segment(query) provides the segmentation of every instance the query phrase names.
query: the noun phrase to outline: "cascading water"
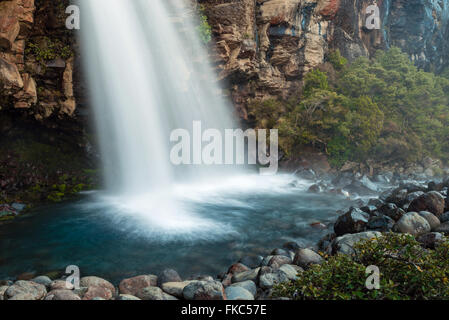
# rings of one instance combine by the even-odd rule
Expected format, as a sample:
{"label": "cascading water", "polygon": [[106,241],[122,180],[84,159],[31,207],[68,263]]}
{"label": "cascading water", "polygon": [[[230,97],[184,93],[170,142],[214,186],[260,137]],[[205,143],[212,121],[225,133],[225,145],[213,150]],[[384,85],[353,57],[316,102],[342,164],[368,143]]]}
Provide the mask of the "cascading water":
{"label": "cascading water", "polygon": [[203,127],[221,129],[234,127],[230,109],[217,94],[220,90],[213,82],[213,76],[208,64],[205,51],[198,39],[194,23],[182,1],[152,0],[81,0],[80,5],[83,17],[81,31],[84,60],[94,108],[105,170],[106,185],[113,202],[126,211],[141,213],[161,227],[183,227],[199,223],[184,215],[173,197],[173,183],[181,178],[199,177],[204,171],[194,166],[177,170],[170,164],[170,131],[177,128],[191,129],[193,120],[200,120]]}

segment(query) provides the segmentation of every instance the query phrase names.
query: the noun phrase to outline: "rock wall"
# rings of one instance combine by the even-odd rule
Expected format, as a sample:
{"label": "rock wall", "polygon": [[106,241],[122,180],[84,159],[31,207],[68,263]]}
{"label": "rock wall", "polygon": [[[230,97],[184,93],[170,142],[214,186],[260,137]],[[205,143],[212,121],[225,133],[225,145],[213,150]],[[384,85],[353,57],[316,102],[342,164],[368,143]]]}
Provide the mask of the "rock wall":
{"label": "rock wall", "polygon": [[52,117],[73,117],[76,108],[76,104],[73,83],[74,61],[73,47],[74,37],[65,28],[65,7],[64,2],[56,4],[52,1],[46,0],[0,0],[0,105],[3,110],[16,111],[39,120],[43,120]]}
{"label": "rock wall", "polygon": [[449,1],[405,0],[378,0],[377,4],[380,10],[381,26],[379,30],[366,29],[367,7],[376,2],[367,0],[198,0],[204,7],[213,31],[215,43],[213,47],[213,58],[221,80],[225,82],[230,89],[232,98],[243,119],[247,119],[246,107],[250,99],[266,99],[272,97],[286,98],[300,90],[302,78],[308,71],[321,65],[326,61],[326,55],[329,50],[339,49],[350,61],[360,56],[371,56],[379,49],[385,49],[391,46],[398,46],[408,53],[418,66],[427,70],[440,71],[449,66]]}

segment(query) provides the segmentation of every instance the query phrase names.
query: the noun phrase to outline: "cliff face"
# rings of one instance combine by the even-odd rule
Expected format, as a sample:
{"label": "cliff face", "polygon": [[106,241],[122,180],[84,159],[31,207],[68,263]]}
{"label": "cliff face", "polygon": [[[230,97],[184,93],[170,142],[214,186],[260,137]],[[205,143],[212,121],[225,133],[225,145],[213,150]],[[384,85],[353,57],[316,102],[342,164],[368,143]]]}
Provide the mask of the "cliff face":
{"label": "cliff face", "polygon": [[10,0],[0,0],[0,92],[2,109],[11,111],[11,109],[41,121],[53,116],[60,118],[65,116],[72,117],[76,108],[73,85],[74,60],[72,50],[73,36],[69,34],[65,28],[65,7],[63,2],[57,5],[53,1],[38,0]]}
{"label": "cliff face", "polygon": [[449,63],[449,1],[407,0],[377,0],[381,22],[381,28],[372,30],[366,28],[367,8],[373,2],[364,0],[200,0],[204,6],[215,36],[214,59],[222,81],[226,81],[231,89],[231,95],[242,117],[246,119],[246,106],[249,99],[256,98],[282,97],[286,98],[300,88],[303,75],[310,70],[324,64],[328,50],[339,49],[350,61],[360,56],[371,56],[376,50],[396,46],[408,53],[418,66],[427,70],[442,71]]}

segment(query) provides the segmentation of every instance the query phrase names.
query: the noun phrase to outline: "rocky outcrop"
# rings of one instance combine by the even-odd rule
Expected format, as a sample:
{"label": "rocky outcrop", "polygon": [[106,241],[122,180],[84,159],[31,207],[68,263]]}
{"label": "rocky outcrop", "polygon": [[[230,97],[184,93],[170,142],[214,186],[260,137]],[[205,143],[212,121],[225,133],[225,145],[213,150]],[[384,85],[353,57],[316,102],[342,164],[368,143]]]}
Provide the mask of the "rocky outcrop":
{"label": "rocky outcrop", "polygon": [[74,60],[71,47],[73,43],[72,36],[65,33],[65,23],[64,6],[55,6],[52,1],[40,1],[38,8],[34,0],[2,0],[0,4],[0,93],[3,110],[14,109],[20,110],[25,114],[38,120],[42,120],[54,116],[60,118],[65,116],[73,117],[76,107],[76,103],[73,86]]}
{"label": "rocky outcrop", "polygon": [[302,79],[305,73],[324,64],[329,50],[339,49],[346,58],[352,60],[360,56],[372,56],[376,50],[396,46],[408,53],[418,66],[430,70],[440,71],[449,66],[449,1],[401,0],[377,0],[380,17],[380,29],[367,29],[366,22],[368,15],[367,8],[372,2],[359,0],[199,0],[205,7],[213,32],[215,42],[212,55],[221,79],[227,82],[234,102],[241,116],[246,119],[246,106],[251,99],[267,99],[271,97],[286,98],[300,90]]}

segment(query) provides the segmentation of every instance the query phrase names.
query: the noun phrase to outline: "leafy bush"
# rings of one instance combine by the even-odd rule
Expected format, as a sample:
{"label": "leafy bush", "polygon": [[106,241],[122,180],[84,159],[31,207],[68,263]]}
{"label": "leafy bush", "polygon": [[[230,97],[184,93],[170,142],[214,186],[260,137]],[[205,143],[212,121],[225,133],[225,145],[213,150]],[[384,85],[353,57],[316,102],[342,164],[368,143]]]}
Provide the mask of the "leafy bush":
{"label": "leafy bush", "polygon": [[212,37],[212,29],[208,22],[208,19],[204,12],[205,10],[204,6],[200,5],[198,10],[199,18],[199,23],[197,27],[197,31],[202,42],[202,43],[207,44],[211,41]]}
{"label": "leafy bush", "polygon": [[[321,265],[315,265],[306,271],[298,275],[298,279],[293,282],[276,286],[273,292],[273,297],[288,297],[299,300],[320,299],[408,299],[449,299],[449,243],[447,239],[434,250],[425,250],[411,235],[388,233],[377,239],[363,240],[355,246],[355,254],[351,256],[341,254],[329,257],[327,261]],[[380,270],[380,290],[368,290],[365,284],[367,277],[366,268],[371,265],[377,266]]]}
{"label": "leafy bush", "polygon": [[[369,159],[397,162],[410,162],[419,160],[428,155],[449,161],[449,79],[417,69],[406,55],[397,48],[393,48],[388,51],[381,51],[371,60],[362,56],[346,67],[346,61],[338,51],[329,54],[328,59],[337,71],[336,76],[330,82],[326,73],[315,69],[305,76],[302,94],[290,101],[253,102],[249,107],[251,115],[258,127],[279,128],[280,146],[286,155],[294,157],[305,145],[325,147],[332,165],[339,166],[348,160],[355,161],[363,161]],[[267,112],[268,104],[271,109]]]}

